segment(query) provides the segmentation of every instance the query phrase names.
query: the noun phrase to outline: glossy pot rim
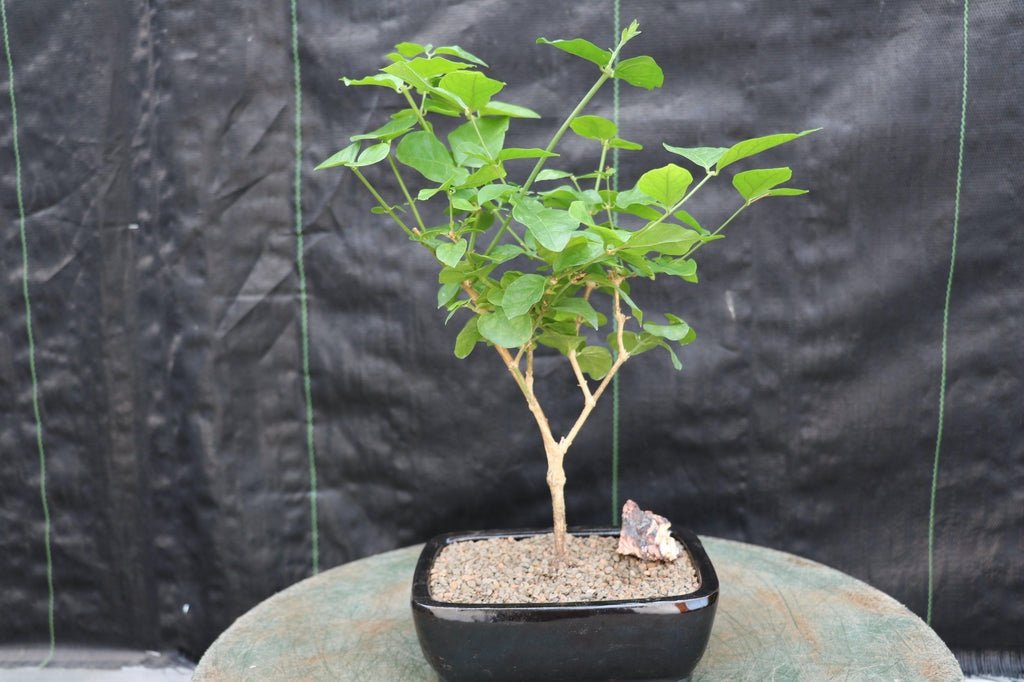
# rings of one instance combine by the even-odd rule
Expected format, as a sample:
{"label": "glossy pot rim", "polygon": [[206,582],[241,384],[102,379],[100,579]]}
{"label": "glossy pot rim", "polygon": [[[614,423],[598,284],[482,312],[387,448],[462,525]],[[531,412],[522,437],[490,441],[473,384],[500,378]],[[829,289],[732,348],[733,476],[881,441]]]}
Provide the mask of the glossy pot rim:
{"label": "glossy pot rim", "polygon": [[[688,594],[660,596],[640,599],[546,603],[462,603],[438,601],[432,598],[429,591],[429,575],[436,557],[445,546],[457,542],[509,537],[522,538],[551,533],[550,528],[540,529],[527,529],[451,532],[434,537],[426,543],[415,568],[411,599],[414,610],[426,610],[440,617],[468,611],[487,612],[492,617],[500,619],[504,616],[528,617],[532,616],[547,620],[561,616],[570,617],[583,613],[628,611],[651,613],[683,613],[702,610],[716,604],[719,590],[718,578],[708,556],[696,534],[685,528],[671,528],[672,534],[688,551],[700,579],[700,588]],[[573,535],[619,536],[619,529],[604,527],[581,527],[568,530]]]}

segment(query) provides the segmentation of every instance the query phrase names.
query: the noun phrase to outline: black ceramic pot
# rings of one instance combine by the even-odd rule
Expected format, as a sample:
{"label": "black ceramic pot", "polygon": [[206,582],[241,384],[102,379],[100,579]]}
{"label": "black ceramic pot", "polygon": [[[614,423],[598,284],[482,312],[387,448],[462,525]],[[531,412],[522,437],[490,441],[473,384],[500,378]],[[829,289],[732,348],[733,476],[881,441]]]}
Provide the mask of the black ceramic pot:
{"label": "black ceramic pot", "polygon": [[[595,680],[685,680],[701,658],[708,642],[716,609],[719,587],[716,573],[698,538],[690,531],[673,529],[673,536],[686,547],[700,576],[700,588],[692,594],[633,600],[547,604],[459,604],[434,601],[429,594],[429,573],[442,547],[455,542],[506,537],[522,538],[551,531],[541,530],[453,533],[436,537],[426,544],[415,570],[412,592],[412,612],[420,644],[426,658],[445,682],[477,682],[485,680],[552,682]],[[618,536],[618,529],[572,529],[574,535]]]}

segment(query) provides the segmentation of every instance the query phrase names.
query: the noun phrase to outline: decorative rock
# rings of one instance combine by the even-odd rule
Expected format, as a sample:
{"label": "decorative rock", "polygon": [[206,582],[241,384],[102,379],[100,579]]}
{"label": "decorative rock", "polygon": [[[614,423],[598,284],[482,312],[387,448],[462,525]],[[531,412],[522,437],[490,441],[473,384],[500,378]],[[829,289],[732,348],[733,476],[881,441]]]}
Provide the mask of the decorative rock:
{"label": "decorative rock", "polygon": [[681,553],[681,546],[670,534],[671,523],[664,517],[649,511],[641,510],[635,501],[627,500],[623,507],[621,517],[622,518],[619,542],[617,549],[618,554],[635,556],[647,561],[675,561]]}

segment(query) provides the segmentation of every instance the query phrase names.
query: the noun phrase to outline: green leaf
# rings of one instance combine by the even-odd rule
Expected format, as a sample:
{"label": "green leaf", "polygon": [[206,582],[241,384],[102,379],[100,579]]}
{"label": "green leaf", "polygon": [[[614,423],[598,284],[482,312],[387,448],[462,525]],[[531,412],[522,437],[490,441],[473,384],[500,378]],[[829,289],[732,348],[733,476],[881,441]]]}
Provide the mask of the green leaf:
{"label": "green leaf", "polygon": [[572,334],[564,334],[545,329],[537,338],[537,342],[548,347],[554,348],[566,356],[570,351],[578,349],[585,341],[584,337]]}
{"label": "green leaf", "polygon": [[689,259],[680,259],[661,258],[650,261],[652,268],[657,272],[663,273],[679,277],[687,281],[693,282],[697,282],[697,266],[696,261]]}
{"label": "green leaf", "polygon": [[425,58],[418,57],[408,61],[398,62],[386,66],[382,70],[387,73],[400,78],[422,92],[430,91],[433,87],[431,80],[435,78],[452,72],[469,68],[467,64],[453,61],[440,57]]}
{"label": "green leaf", "polygon": [[[502,148],[509,123],[509,119],[504,117],[491,117],[478,120],[475,124],[479,130],[479,136],[471,121],[466,123],[453,130],[447,137],[452,150],[456,164],[474,167],[482,167],[486,162],[494,159]],[[484,146],[480,143],[483,138]]]}
{"label": "green leaf", "polygon": [[532,318],[528,315],[522,315],[509,319],[502,309],[496,309],[494,312],[480,316],[477,326],[480,335],[485,339],[496,345],[508,348],[517,348],[528,342],[532,336],[534,328]]}
{"label": "green leaf", "polygon": [[427,97],[424,107],[424,112],[435,113],[456,118],[462,117],[462,111],[455,103],[446,99],[441,99],[433,97]]}
{"label": "green leaf", "polygon": [[658,344],[663,348],[669,353],[671,361],[673,366],[676,371],[682,371],[682,364],[674,350],[666,343]]}
{"label": "green leaf", "polygon": [[728,151],[728,148],[714,147],[705,147],[687,148],[671,146],[663,143],[663,147],[670,152],[679,155],[704,168],[709,171],[714,164]]}
{"label": "green leaf", "polygon": [[691,227],[699,233],[704,234],[708,233],[691,214],[684,210],[681,209],[672,214],[674,217],[683,223]]}
{"label": "green leaf", "polygon": [[559,154],[541,149],[537,148],[518,148],[511,147],[500,150],[497,159],[501,161],[516,159],[531,158],[547,158],[559,156]]}
{"label": "green leaf", "polygon": [[478,330],[478,316],[474,315],[466,323],[456,338],[454,353],[457,358],[462,359],[466,358],[471,353],[475,346],[482,338]]}
{"label": "green leaf", "polygon": [[681,345],[688,345],[692,343],[696,340],[697,336],[696,331],[691,328],[688,334],[682,339],[678,343]]}
{"label": "green leaf", "polygon": [[604,117],[592,115],[582,115],[575,118],[571,121],[570,126],[575,133],[585,138],[606,141],[610,140],[616,136],[618,131],[617,126],[614,122]]}
{"label": "green leaf", "polygon": [[583,224],[590,226],[595,226],[596,224],[590,211],[584,201],[576,200],[571,203],[568,209],[569,214]]}
{"label": "green leaf", "polygon": [[573,268],[598,259],[605,254],[603,241],[596,235],[583,233],[580,237],[572,238],[566,248],[557,255],[552,265],[554,272],[560,272],[569,268]]}
{"label": "green leaf", "polygon": [[442,285],[439,289],[437,295],[437,307],[440,308],[447,304],[456,296],[460,289],[460,285],[457,283],[448,283]]}
{"label": "green leaf", "polygon": [[513,318],[526,314],[532,306],[542,299],[545,291],[547,280],[544,276],[536,274],[525,274],[513,281],[504,291],[501,306],[507,316]]}
{"label": "green leaf", "polygon": [[565,248],[571,238],[573,232],[579,227],[579,222],[563,210],[545,207],[537,200],[530,198],[523,198],[513,209],[513,216],[515,220],[523,225],[540,245],[553,252],[560,252]]}
{"label": "green leaf", "polygon": [[620,43],[624,45],[641,33],[638,22],[635,18],[625,29],[623,29],[620,35]]}
{"label": "green leaf", "polygon": [[797,196],[807,194],[808,190],[804,189],[790,188],[778,188],[770,190],[766,194],[766,196]]}
{"label": "green leaf", "polygon": [[662,217],[663,214],[651,207],[637,204],[633,204],[623,208],[616,207],[615,210],[618,212],[625,213],[639,217],[647,221],[655,221]]}
{"label": "green leaf", "polygon": [[787,167],[780,168],[758,169],[740,172],[734,176],[732,184],[740,194],[747,202],[751,202],[766,195],[772,188],[791,179],[792,175],[791,169]]}
{"label": "green leaf", "polygon": [[510,193],[516,187],[506,184],[490,184],[480,188],[478,195],[478,202],[482,204],[499,198]]}
{"label": "green leaf", "polygon": [[674,164],[667,165],[644,173],[637,182],[636,189],[653,198],[657,203],[666,208],[673,206],[684,196],[686,190],[692,182],[692,176],[689,171]]}
{"label": "green leaf", "polygon": [[635,273],[641,276],[653,279],[656,273],[655,269],[651,266],[651,262],[644,256],[628,249],[626,250],[621,250],[617,252],[618,257],[628,264]]}
{"label": "green leaf", "polygon": [[462,263],[460,267],[455,268],[449,267],[442,268],[439,272],[438,277],[438,282],[442,284],[453,283],[461,283],[467,280],[474,280],[480,277],[486,277],[496,266],[492,264],[473,271],[469,271],[469,263]]}
{"label": "green leaf", "polygon": [[385,142],[370,146],[361,153],[356,161],[352,165],[356,167],[360,167],[372,165],[386,158],[390,150],[390,142]]}
{"label": "green leaf", "polygon": [[[631,356],[640,354],[659,346],[662,342],[658,337],[646,332],[638,334],[628,331],[623,331],[623,344],[626,350]],[[609,346],[617,348],[616,334],[614,332],[607,337],[607,342]]]}
{"label": "green leaf", "polygon": [[506,83],[489,78],[480,72],[472,71],[456,71],[447,74],[440,79],[437,88],[456,96],[468,111],[477,111],[486,105],[492,96],[503,89]]}
{"label": "green leaf", "polygon": [[601,237],[607,247],[614,248],[626,243],[633,233],[625,230],[615,229],[597,225],[589,226],[588,231],[593,233]]}
{"label": "green leaf", "polygon": [[430,132],[424,131],[418,131],[409,134],[402,138],[396,149],[396,155],[399,161],[421,173],[427,179],[442,183],[454,176],[457,169],[448,151],[440,140]]}
{"label": "green leaf", "polygon": [[450,267],[455,267],[459,262],[466,251],[468,245],[465,239],[460,239],[453,243],[445,243],[437,247],[435,254],[439,261]]}
{"label": "green leaf", "polygon": [[356,159],[360,145],[358,142],[354,142],[331,156],[316,167],[315,170],[319,170],[324,169],[341,166],[352,166]]}
{"label": "green leaf", "polygon": [[536,112],[528,108],[522,106],[495,100],[491,100],[481,111],[482,115],[487,116],[494,115],[505,116],[513,118],[528,118],[537,119],[541,116]]}
{"label": "green leaf", "polygon": [[666,223],[660,223],[650,228],[635,232],[624,247],[641,255],[650,251],[656,251],[668,255],[684,255],[693,245],[701,240],[701,236],[694,231],[677,225]]}
{"label": "green leaf", "polygon": [[625,81],[631,85],[649,90],[662,87],[664,80],[664,75],[661,69],[651,56],[638,56],[618,62],[614,73],[615,77]]}
{"label": "green leaf", "polygon": [[446,184],[439,187],[424,188],[418,191],[417,196],[417,201],[426,201],[428,200],[440,192],[444,191],[448,188],[445,186],[449,183],[444,183]]}
{"label": "green leaf", "polygon": [[600,346],[588,346],[577,352],[576,358],[581,370],[595,380],[601,380],[610,370],[613,363],[612,356],[607,348]]}
{"label": "green leaf", "polygon": [[745,140],[735,144],[727,150],[717,162],[717,169],[720,171],[735,162],[749,157],[822,129],[816,128],[797,133],[791,133],[777,134]]}
{"label": "green leaf", "polygon": [[629,150],[642,150],[644,145],[620,138],[616,137],[611,139],[608,147]]}
{"label": "green leaf", "polygon": [[555,311],[568,313],[583,319],[592,328],[597,329],[599,325],[598,313],[588,301],[582,298],[575,297],[561,300],[553,308]]}
{"label": "green leaf", "polygon": [[535,182],[562,179],[573,176],[570,172],[552,169],[544,169],[535,177]]}
{"label": "green leaf", "polygon": [[511,260],[526,252],[520,247],[513,244],[504,244],[496,247],[489,255],[485,257],[495,262],[495,264],[500,264]]}
{"label": "green leaf", "polygon": [[415,125],[418,119],[416,113],[410,109],[404,109],[393,115],[388,123],[368,133],[356,135],[350,137],[350,141],[357,141],[367,139],[375,139],[385,141],[391,140]]}
{"label": "green leaf", "polygon": [[670,324],[656,324],[648,322],[643,325],[644,330],[659,337],[672,341],[681,341],[689,335],[691,330],[690,326],[684,321],[674,315],[668,314],[666,316],[669,320]]}
{"label": "green leaf", "polygon": [[340,80],[347,86],[380,86],[389,88],[397,92],[405,85],[402,79],[394,75],[388,74],[377,74],[358,79],[341,78]]}
{"label": "green leaf", "polygon": [[433,53],[457,57],[483,67],[488,67],[487,63],[457,45],[450,46],[442,46],[435,49]]}
{"label": "green leaf", "polygon": [[610,50],[603,49],[587,40],[579,38],[550,40],[541,37],[536,40],[537,44],[543,44],[548,45],[596,64],[600,67],[604,67],[610,62],[612,54]]}
{"label": "green leaf", "polygon": [[402,42],[395,45],[395,49],[402,57],[409,58],[415,57],[425,52],[426,48],[422,45],[410,42]]}
{"label": "green leaf", "polygon": [[621,192],[617,195],[615,203],[617,207],[624,208],[634,205],[647,205],[655,202],[655,199],[636,187]]}
{"label": "green leaf", "polygon": [[[471,188],[484,186],[496,179],[503,179],[504,173],[500,165],[493,164],[484,167],[476,171],[458,185],[462,188]],[[471,207],[464,210],[472,210]]]}
{"label": "green leaf", "polygon": [[443,324],[447,325],[457,312],[461,309],[466,307],[471,302],[467,299],[459,299],[449,304],[447,308],[448,313]]}

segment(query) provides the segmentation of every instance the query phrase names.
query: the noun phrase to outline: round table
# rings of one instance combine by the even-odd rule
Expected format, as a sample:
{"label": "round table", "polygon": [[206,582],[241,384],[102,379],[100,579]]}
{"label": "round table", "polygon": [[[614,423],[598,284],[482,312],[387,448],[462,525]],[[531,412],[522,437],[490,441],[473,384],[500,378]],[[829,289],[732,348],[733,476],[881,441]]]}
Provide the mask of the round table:
{"label": "round table", "polygon": [[[734,541],[708,538],[701,539],[720,577],[721,594],[710,645],[691,680],[902,680],[959,680],[963,678],[954,656],[926,624],[894,599],[858,580],[820,564],[793,555]],[[439,679],[420,654],[409,605],[411,576],[422,546],[412,546],[356,561],[304,580],[262,602],[240,618],[211,645],[197,667],[194,680],[331,680],[387,681]]]}

